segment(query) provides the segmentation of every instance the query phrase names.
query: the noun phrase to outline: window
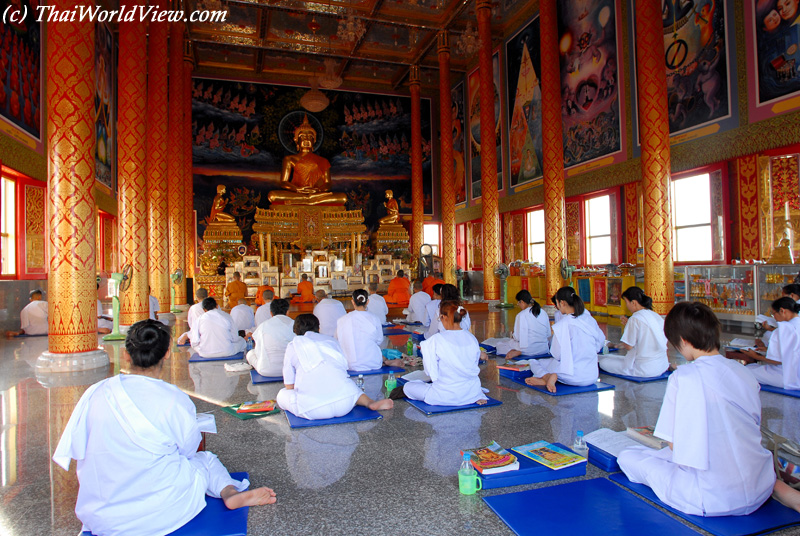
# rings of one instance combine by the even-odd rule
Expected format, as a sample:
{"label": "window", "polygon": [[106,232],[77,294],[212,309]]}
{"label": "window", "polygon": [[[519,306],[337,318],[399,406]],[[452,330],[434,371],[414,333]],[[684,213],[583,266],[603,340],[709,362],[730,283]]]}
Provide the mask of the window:
{"label": "window", "polygon": [[544,209],[538,209],[527,213],[526,217],[527,233],[528,240],[527,249],[527,260],[533,263],[537,263],[544,265],[546,260],[545,245],[545,234]]}
{"label": "window", "polygon": [[585,203],[586,231],[586,259],[588,265],[605,265],[612,263],[612,237],[611,233],[612,223],[612,208],[610,195],[588,199]]}
{"label": "window", "polygon": [[440,244],[440,224],[424,224],[423,229],[423,243],[432,245],[433,255],[439,256]]}
{"label": "window", "polygon": [[671,184],[672,204],[673,234],[672,253],[675,262],[692,262],[713,261],[713,255],[710,175],[707,173],[673,180]]}
{"label": "window", "polygon": [[2,213],[0,215],[0,275],[5,276],[16,276],[17,244],[16,221],[16,185],[14,180],[4,176],[0,181],[0,200]]}

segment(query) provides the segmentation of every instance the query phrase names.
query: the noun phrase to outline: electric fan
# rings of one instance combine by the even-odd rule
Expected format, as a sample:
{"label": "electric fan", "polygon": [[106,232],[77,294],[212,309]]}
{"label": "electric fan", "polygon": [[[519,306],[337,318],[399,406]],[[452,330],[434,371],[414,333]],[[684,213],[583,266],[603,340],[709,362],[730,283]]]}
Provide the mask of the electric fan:
{"label": "electric fan", "polygon": [[463,276],[464,272],[462,268],[456,266],[453,271],[455,277],[458,284],[459,291],[459,295],[462,300],[464,299],[463,286]]}
{"label": "electric fan", "polygon": [[495,268],[493,273],[499,280],[500,278],[502,288],[501,301],[496,307],[501,308],[512,308],[515,306],[507,301],[507,278],[510,272],[508,267],[505,263],[500,263]]}
{"label": "electric fan", "polygon": [[179,313],[182,311],[177,308],[175,303],[176,287],[183,283],[184,278],[184,274],[182,269],[176,269],[170,276],[173,285],[170,290],[171,290],[171,313]]}
{"label": "electric fan", "polygon": [[112,331],[103,337],[103,341],[117,341],[126,339],[126,335],[119,332],[119,326],[120,301],[119,294],[126,292],[130,285],[133,269],[131,264],[126,264],[121,273],[111,273],[110,278],[113,287],[112,298],[112,312],[113,318]]}
{"label": "electric fan", "polygon": [[560,270],[560,274],[563,280],[569,282],[574,271],[576,267],[569,265],[568,259],[564,258],[561,261],[559,266]]}

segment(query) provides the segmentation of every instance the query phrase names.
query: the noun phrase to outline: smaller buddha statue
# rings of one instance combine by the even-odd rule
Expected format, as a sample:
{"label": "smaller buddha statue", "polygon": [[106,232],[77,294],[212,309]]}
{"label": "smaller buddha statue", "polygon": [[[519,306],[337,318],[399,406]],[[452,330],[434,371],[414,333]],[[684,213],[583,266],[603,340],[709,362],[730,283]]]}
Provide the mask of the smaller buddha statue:
{"label": "smaller buddha statue", "polygon": [[223,185],[217,185],[217,194],[212,203],[212,207],[208,219],[209,223],[219,222],[222,223],[235,223],[234,217],[228,214],[223,211],[227,203],[223,196],[226,192],[226,187]]}
{"label": "smaller buddha statue", "polygon": [[779,246],[775,247],[767,263],[768,264],[794,264],[791,247],[791,242],[789,238],[785,237],[779,241]]}
{"label": "smaller buddha statue", "polygon": [[385,195],[387,201],[383,203],[387,211],[387,215],[379,219],[379,223],[382,225],[389,224],[397,224],[399,216],[399,207],[397,201],[394,199],[392,190],[386,190]]}

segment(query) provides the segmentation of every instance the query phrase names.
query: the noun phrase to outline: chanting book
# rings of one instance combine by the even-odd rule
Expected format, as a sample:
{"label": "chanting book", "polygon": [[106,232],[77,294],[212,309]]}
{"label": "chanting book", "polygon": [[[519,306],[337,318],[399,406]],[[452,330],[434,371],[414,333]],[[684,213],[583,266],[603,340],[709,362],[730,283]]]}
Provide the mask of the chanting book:
{"label": "chanting book", "polygon": [[556,470],[568,467],[581,463],[586,462],[586,458],[552,444],[545,441],[536,442],[517,447],[510,449],[515,452],[550,468]]}
{"label": "chanting book", "polygon": [[627,435],[633,439],[646,446],[656,449],[661,449],[667,446],[668,442],[654,435],[654,426],[645,426],[643,427],[628,427],[626,430]]}
{"label": "chanting book", "polygon": [[240,405],[236,410],[237,413],[247,413],[270,412],[275,410],[276,400],[267,400],[265,401],[247,402]]}
{"label": "chanting book", "polygon": [[501,473],[519,469],[519,462],[516,457],[502,448],[497,442],[493,441],[488,445],[480,448],[463,450],[460,454],[469,454],[471,463],[480,474],[487,475]]}

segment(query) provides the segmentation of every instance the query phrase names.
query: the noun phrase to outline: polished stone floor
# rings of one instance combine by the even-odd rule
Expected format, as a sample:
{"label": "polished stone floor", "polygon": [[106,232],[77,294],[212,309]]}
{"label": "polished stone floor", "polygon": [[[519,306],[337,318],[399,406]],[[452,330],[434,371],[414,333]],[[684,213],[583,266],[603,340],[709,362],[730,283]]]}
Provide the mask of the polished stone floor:
{"label": "polished stone floor", "polygon": [[[187,350],[174,348],[162,377],[191,395],[199,411],[214,412],[219,433],[208,437],[206,446],[232,471],[249,471],[252,484],[270,486],[277,492],[278,504],[251,509],[249,517],[250,534],[339,535],[444,535],[461,534],[504,535],[512,533],[483,503],[481,496],[552,485],[560,482],[487,491],[473,496],[459,495],[456,473],[460,463],[459,450],[496,441],[507,448],[541,439],[571,444],[577,430],[591,431],[601,427],[622,430],[626,427],[655,424],[666,382],[638,384],[604,376],[600,379],[616,385],[615,391],[559,397],[543,395],[498,377],[495,361],[482,366],[481,378],[490,395],[504,402],[500,407],[426,417],[402,400],[379,421],[296,430],[290,429],[283,414],[243,422],[217,410],[220,406],[252,400],[275,398],[281,384],[253,387],[248,374],[227,374],[222,363],[189,364]],[[0,479],[0,535],[9,536],[53,534],[75,536],[81,527],[73,512],[78,484],[73,470],[67,473],[49,461],[74,405],[90,383],[120,372],[122,343],[103,344],[112,361],[108,369],[74,377],[66,375],[36,377],[33,364],[48,342],[43,337],[0,341]],[[761,392],[764,422],[774,431],[800,442],[800,400]],[[473,330],[480,339],[498,334],[513,323],[514,311],[472,313]],[[381,396],[383,377],[367,375],[365,389],[371,397]],[[620,327],[601,324],[613,342],[619,340]],[[586,478],[604,477],[608,474],[589,464]],[[407,336],[394,336],[391,343],[403,347]],[[788,529],[774,534],[800,534],[800,529]],[[679,364],[683,359],[672,355],[671,360]]]}

